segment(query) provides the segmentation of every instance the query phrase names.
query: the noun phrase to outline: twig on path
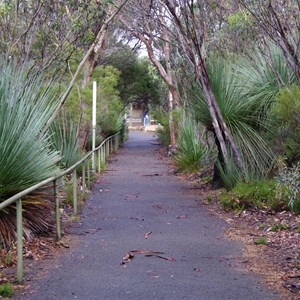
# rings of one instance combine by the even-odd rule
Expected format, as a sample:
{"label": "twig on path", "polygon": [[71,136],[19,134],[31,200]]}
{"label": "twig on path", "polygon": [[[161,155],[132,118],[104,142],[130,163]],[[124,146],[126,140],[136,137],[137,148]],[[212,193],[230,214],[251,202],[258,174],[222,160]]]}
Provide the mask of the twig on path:
{"label": "twig on path", "polygon": [[148,239],[148,237],[151,233],[152,235],[152,231],[149,231],[145,233],[144,236],[145,239]]}

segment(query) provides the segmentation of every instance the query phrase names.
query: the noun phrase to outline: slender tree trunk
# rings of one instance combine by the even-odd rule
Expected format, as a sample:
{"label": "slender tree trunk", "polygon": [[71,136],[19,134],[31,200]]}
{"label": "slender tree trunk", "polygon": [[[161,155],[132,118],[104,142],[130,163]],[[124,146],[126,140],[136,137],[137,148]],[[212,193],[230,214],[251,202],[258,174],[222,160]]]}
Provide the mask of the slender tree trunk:
{"label": "slender tree trunk", "polygon": [[162,78],[168,86],[169,118],[169,124],[171,143],[172,147],[176,147],[176,139],[174,121],[173,116],[173,112],[174,108],[176,108],[180,101],[180,96],[173,82],[172,73],[171,67],[169,59],[170,59],[169,46],[164,45],[164,53],[166,61],[166,70],[162,65],[157,58],[154,53],[151,39],[147,39],[142,35],[137,33],[137,37],[144,43],[147,49],[149,59],[150,59],[153,64],[157,69]]}
{"label": "slender tree trunk", "polygon": [[177,96],[177,90],[174,85],[173,74],[170,59],[170,43],[168,33],[167,35],[166,30],[163,34],[163,50],[165,58],[166,64],[166,71],[169,77],[171,83],[169,87],[168,97],[169,105],[169,119],[170,139],[171,145],[173,149],[172,150],[174,151],[176,147],[176,141],[175,126],[173,113],[176,108],[178,107],[179,103],[179,99]]}
{"label": "slender tree trunk", "polygon": [[229,156],[227,148],[228,145],[230,147],[235,157],[237,164],[242,172],[244,172],[244,166],[243,166],[240,153],[233,139],[232,135],[227,126],[222,113],[218,104],[211,85],[205,62],[201,61],[201,70],[198,77],[203,90],[204,96],[206,100],[211,117],[213,127],[217,138],[220,145],[219,146],[223,154],[225,164],[229,163]]}
{"label": "slender tree trunk", "polygon": [[174,108],[173,103],[173,95],[171,91],[169,90],[168,94],[169,106],[169,120],[170,138],[171,146],[174,147],[175,147],[176,143],[175,128],[173,113],[174,110],[172,109]]}

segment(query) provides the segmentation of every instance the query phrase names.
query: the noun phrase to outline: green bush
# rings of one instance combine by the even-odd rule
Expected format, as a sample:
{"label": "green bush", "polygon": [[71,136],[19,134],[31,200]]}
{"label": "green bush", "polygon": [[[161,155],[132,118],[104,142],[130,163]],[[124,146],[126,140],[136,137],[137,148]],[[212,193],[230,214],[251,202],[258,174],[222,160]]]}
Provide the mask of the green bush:
{"label": "green bush", "polygon": [[281,89],[278,94],[277,99],[275,103],[272,108],[273,131],[272,133],[273,137],[274,137],[272,141],[276,151],[286,158],[288,165],[290,165],[294,163],[300,159],[300,91],[299,87],[295,86],[291,86],[286,88]]}
{"label": "green bush", "polygon": [[162,109],[157,109],[153,111],[153,115],[154,117],[158,122],[158,123],[162,125],[164,127],[158,128],[157,128],[156,132],[162,144],[162,145],[166,147],[170,145],[171,141],[170,137],[169,120],[169,116],[167,111],[161,108]]}
{"label": "green bush", "polygon": [[14,292],[14,289],[12,287],[10,283],[5,283],[0,285],[0,296],[5,297],[9,297],[13,296]]}
{"label": "green bush", "polygon": [[295,212],[300,213],[300,161],[296,164],[289,168],[284,164],[279,173],[277,177],[275,177],[276,183],[276,198],[279,199],[285,200],[290,208]]}
{"label": "green bush", "polygon": [[254,240],[254,243],[257,245],[266,245],[267,243],[268,242],[266,237],[262,236],[263,237],[260,237]]}
{"label": "green bush", "polygon": [[229,192],[225,192],[221,193],[220,198],[220,202],[225,208],[241,210],[245,208],[254,207],[267,207],[276,210],[282,209],[285,205],[285,202],[280,199],[276,198],[276,185],[274,180],[261,180],[259,181],[254,181],[246,183],[241,182],[237,183],[237,184],[233,190]]}
{"label": "green bush", "polygon": [[169,126],[164,126],[166,127],[158,128],[157,127],[156,132],[160,140],[162,145],[168,147],[166,146],[170,145],[170,133]]}

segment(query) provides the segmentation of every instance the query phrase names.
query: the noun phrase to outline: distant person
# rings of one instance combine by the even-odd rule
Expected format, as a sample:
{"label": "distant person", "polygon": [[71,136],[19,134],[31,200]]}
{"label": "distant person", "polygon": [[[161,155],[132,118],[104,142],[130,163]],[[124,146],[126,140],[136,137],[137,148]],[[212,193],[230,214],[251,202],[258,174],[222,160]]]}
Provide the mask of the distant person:
{"label": "distant person", "polygon": [[148,119],[149,119],[147,111],[144,111],[143,116],[143,126],[149,125],[148,124]]}

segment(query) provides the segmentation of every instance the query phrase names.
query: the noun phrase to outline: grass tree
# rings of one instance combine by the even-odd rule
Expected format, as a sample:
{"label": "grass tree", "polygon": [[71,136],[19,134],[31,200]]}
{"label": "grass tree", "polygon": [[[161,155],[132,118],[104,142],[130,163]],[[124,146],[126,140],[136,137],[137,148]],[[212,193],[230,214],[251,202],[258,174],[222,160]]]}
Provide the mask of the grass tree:
{"label": "grass tree", "polygon": [[[241,153],[243,159],[245,174],[240,174],[239,168],[235,164],[233,159],[231,164],[224,165],[221,160],[218,162],[219,174],[228,188],[232,187],[240,178],[251,179],[254,177],[259,178],[266,176],[274,160],[274,154],[271,150],[265,137],[269,124],[269,110],[279,89],[274,73],[268,71],[268,65],[259,61],[254,62],[246,59],[240,59],[232,63],[220,58],[210,60],[208,67],[212,88],[225,121]],[[200,88],[194,95],[194,100],[192,105],[197,119],[209,130],[214,134],[214,129],[212,125],[208,109]],[[232,180],[228,180],[230,175]]]}
{"label": "grass tree", "polygon": [[[0,201],[3,201],[18,192],[34,184],[58,173],[59,169],[56,165],[60,158],[57,152],[51,150],[49,136],[41,133],[47,121],[53,113],[55,106],[53,94],[49,88],[44,86],[43,81],[41,77],[30,77],[25,69],[18,67],[13,63],[0,59],[0,66],[0,182]],[[41,196],[36,195],[35,198],[31,196],[24,200],[24,215],[25,219],[24,224],[24,232],[26,237],[31,236],[32,232],[38,232],[47,229],[47,223],[45,220],[45,211],[46,203],[41,200]],[[0,243],[4,246],[8,246],[15,233],[15,208],[12,206],[0,212]]]}

